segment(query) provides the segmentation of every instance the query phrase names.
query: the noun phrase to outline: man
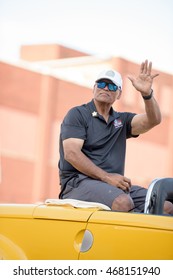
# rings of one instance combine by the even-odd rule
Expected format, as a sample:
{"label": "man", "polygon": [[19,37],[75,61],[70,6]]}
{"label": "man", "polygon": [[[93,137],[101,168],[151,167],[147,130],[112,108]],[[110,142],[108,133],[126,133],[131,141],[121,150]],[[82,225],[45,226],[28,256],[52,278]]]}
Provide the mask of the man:
{"label": "man", "polygon": [[[146,193],[146,189],[138,186],[133,186],[130,179],[124,176],[124,171],[126,144],[126,139],[132,137],[137,137],[138,135],[146,132],[161,122],[161,115],[159,107],[153,95],[152,84],[153,80],[159,74],[152,74],[152,63],[147,60],[141,64],[139,77],[128,76],[136,90],[140,93],[145,105],[145,114],[138,114],[114,111],[112,107],[113,103],[121,97],[122,89],[122,79],[120,74],[113,70],[104,71],[100,73],[95,83],[93,90],[94,99],[87,104],[73,108],[68,112],[61,126],[60,141],[60,159],[59,164],[61,189],[60,198],[70,198],[101,203],[105,204],[114,210],[127,212],[133,210],[139,212],[143,212]],[[169,211],[173,211],[171,202],[168,206]]]}

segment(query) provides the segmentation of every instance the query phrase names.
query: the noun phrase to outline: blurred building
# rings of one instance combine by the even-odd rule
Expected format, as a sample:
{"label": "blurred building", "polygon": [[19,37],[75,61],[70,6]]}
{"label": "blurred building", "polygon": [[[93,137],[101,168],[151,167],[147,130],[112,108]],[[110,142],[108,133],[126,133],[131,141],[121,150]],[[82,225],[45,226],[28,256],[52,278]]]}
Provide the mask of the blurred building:
{"label": "blurred building", "polygon": [[[139,113],[144,112],[144,104],[140,94],[136,92],[127,77],[129,73],[139,74],[139,65],[122,58],[90,56],[82,52],[58,45],[33,45],[21,47],[21,60],[16,63],[12,63],[8,61],[0,61],[0,202],[28,203],[42,201],[48,198],[57,198],[59,191],[58,164],[59,154],[59,130],[62,119],[70,108],[90,101],[92,97],[92,88],[99,71],[105,68],[114,68],[122,74],[123,80],[123,91],[121,99],[113,106],[118,111],[129,111]],[[173,100],[173,76],[168,73],[160,72],[160,76],[155,79],[153,87],[155,96],[160,105],[163,118],[162,123],[147,133],[142,135],[136,139],[127,140],[126,176],[131,178],[133,184],[139,184],[145,187],[155,178],[166,177],[173,177],[173,112],[172,108]],[[158,72],[155,68],[152,72]]]}

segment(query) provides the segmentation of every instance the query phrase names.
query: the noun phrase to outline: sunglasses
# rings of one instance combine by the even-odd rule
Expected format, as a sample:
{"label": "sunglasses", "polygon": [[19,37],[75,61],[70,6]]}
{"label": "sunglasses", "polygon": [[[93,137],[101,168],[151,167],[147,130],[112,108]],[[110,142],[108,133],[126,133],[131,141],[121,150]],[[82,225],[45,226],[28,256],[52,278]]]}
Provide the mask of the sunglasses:
{"label": "sunglasses", "polygon": [[119,87],[116,85],[111,83],[103,82],[105,81],[100,81],[98,82],[97,83],[97,87],[102,89],[106,87],[107,86],[109,87],[107,88],[111,91],[116,91]]}

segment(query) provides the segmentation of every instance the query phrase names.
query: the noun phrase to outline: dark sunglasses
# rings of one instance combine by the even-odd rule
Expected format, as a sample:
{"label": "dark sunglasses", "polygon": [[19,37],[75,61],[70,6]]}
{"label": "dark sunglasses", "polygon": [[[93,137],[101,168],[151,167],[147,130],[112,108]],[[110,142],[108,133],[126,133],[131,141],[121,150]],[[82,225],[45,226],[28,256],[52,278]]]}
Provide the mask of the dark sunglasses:
{"label": "dark sunglasses", "polygon": [[100,81],[98,82],[97,83],[97,87],[102,89],[106,87],[107,86],[109,87],[107,88],[111,91],[116,91],[118,88],[118,86],[114,84],[105,82],[104,81]]}

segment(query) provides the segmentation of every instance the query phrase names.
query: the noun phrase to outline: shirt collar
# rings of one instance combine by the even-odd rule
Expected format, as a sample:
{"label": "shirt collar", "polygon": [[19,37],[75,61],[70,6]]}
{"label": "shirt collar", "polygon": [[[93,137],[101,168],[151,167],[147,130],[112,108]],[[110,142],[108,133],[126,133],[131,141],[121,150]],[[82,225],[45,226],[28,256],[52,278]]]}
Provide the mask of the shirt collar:
{"label": "shirt collar", "polygon": [[[98,117],[97,114],[99,115],[97,112],[97,110],[93,99],[87,104],[93,117]],[[109,122],[112,121],[120,116],[120,114],[111,107],[110,111],[110,115]]]}

